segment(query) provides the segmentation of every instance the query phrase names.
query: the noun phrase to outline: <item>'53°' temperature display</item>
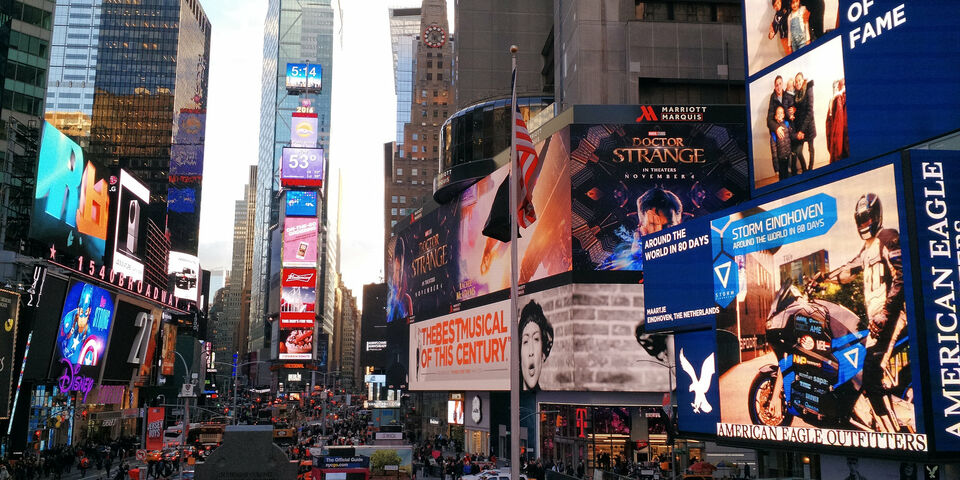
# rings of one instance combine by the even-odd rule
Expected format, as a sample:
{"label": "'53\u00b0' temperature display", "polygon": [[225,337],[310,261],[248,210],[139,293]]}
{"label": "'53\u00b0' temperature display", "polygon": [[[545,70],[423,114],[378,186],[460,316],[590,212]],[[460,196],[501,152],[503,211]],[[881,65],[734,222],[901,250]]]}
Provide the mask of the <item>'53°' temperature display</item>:
{"label": "'53\u00b0' temperature display", "polygon": [[324,150],[320,148],[305,148],[285,147],[282,154],[281,177],[282,186],[322,186],[324,166]]}

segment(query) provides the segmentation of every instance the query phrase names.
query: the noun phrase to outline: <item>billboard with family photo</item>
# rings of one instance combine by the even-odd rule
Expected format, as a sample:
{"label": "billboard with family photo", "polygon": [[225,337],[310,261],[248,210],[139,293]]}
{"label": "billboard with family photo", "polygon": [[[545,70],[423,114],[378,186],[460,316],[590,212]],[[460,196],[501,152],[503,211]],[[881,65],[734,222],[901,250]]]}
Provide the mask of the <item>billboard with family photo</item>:
{"label": "billboard with family photo", "polygon": [[795,183],[808,172],[824,168],[823,172],[892,152],[960,128],[960,89],[948,87],[955,82],[955,71],[946,67],[960,62],[955,21],[960,13],[960,3],[944,0],[905,3],[899,0],[786,0],[780,1],[744,0],[748,99],[754,189],[770,190]]}
{"label": "billboard with family photo", "polygon": [[[415,215],[409,227],[402,229],[391,239],[387,249],[388,322],[413,316],[420,319],[450,313],[450,306],[508,289],[510,284],[510,244],[486,236],[483,231],[510,222],[507,216],[508,193],[506,182],[509,166],[504,166],[463,191],[456,198],[430,212]],[[537,219],[530,227],[520,229],[518,244],[520,265],[519,280],[521,284],[570,271],[571,266],[569,209],[570,203],[568,136],[565,128],[536,145],[542,167],[531,195]]]}
{"label": "billboard with family photo", "polygon": [[642,271],[642,248],[640,237],[746,200],[749,194],[745,118],[741,108],[725,106],[643,106],[651,113],[638,118],[635,124],[570,125],[570,167],[572,198],[573,269],[578,271],[601,270]]}

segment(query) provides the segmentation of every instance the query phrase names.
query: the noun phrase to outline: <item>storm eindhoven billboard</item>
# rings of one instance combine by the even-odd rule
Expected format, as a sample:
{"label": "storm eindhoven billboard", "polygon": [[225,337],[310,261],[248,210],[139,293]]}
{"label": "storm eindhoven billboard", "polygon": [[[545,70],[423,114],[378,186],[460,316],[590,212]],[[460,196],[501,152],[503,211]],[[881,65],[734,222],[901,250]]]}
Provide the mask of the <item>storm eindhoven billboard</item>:
{"label": "storm eindhoven billboard", "polygon": [[[423,319],[449,313],[451,306],[509,288],[510,256],[509,244],[484,236],[483,229],[502,215],[505,219],[506,207],[494,209],[494,204],[504,205],[508,190],[503,187],[509,168],[504,166],[465,190],[456,198],[432,211],[422,215],[414,214],[414,221],[390,240],[387,250],[387,275],[388,291],[387,322],[413,318]],[[568,138],[567,128],[536,145],[543,166],[531,196],[538,220],[528,228],[521,228],[518,243],[521,284],[570,271],[571,264],[569,211],[570,205]]]}
{"label": "storm eindhoven billboard", "polygon": [[[796,176],[818,168],[834,169],[846,164],[872,158],[931,138],[960,127],[960,116],[954,114],[960,107],[960,90],[946,87],[955,83],[955,72],[946,66],[960,64],[960,53],[950,41],[944,41],[943,32],[952,32],[960,10],[960,3],[948,1],[904,2],[897,0],[829,0],[818,2],[744,0],[744,32],[754,188],[767,190],[797,183]],[[782,117],[778,120],[776,107],[783,107]],[[922,75],[907,75],[903,72],[922,72]]]}
{"label": "storm eindhoven billboard", "polygon": [[102,265],[105,252],[111,207],[105,168],[86,159],[80,146],[48,122],[44,122],[37,169],[37,178],[30,232],[32,238],[52,246],[51,257],[56,256],[56,249],[74,257],[84,257]]}
{"label": "storm eindhoven billboard", "polygon": [[[519,317],[520,369],[524,390],[666,392],[671,382],[669,364],[672,351],[669,336],[645,334],[638,330],[642,320],[643,284],[568,284],[521,296]],[[475,389],[497,391],[509,390],[510,302],[506,300],[410,324],[410,390]]]}
{"label": "storm eindhoven billboard", "polygon": [[[960,211],[960,201],[951,194],[960,188],[960,153],[939,151],[910,151],[910,161],[901,162],[896,155],[869,162],[776,195],[646,238],[646,331],[705,329],[713,332],[714,369],[709,368],[703,354],[711,348],[686,349],[686,332],[677,336],[678,345],[688,356],[678,376],[678,389],[703,393],[699,400],[680,404],[681,427],[692,417],[698,432],[732,440],[818,445],[822,448],[856,448],[914,453],[960,451],[960,372],[957,355],[955,302],[958,226],[955,211]],[[711,389],[717,389],[721,401],[710,401]],[[685,272],[683,285],[676,282],[676,272]],[[902,188],[911,184],[912,198]]]}
{"label": "storm eindhoven billboard", "polygon": [[749,194],[745,132],[745,117],[741,108],[729,106],[641,106],[636,124],[570,125],[570,172],[572,196],[573,269],[578,271],[593,270],[642,270],[641,236],[745,201]]}
{"label": "storm eindhoven billboard", "polygon": [[316,316],[315,308],[316,302],[317,268],[286,268],[282,270],[281,285],[280,314],[280,328],[309,328],[313,326]]}
{"label": "storm eindhoven billboard", "polygon": [[299,187],[318,187],[323,185],[325,163],[324,158],[324,149],[320,148],[288,147],[283,147],[281,162],[281,185]]}

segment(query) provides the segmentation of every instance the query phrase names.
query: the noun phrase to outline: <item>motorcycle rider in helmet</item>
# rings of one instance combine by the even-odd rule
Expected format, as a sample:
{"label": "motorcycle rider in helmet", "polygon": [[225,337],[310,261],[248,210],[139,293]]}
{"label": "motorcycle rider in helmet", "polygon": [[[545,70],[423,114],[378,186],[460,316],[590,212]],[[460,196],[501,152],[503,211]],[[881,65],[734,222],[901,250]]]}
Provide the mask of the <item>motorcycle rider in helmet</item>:
{"label": "motorcycle rider in helmet", "polygon": [[[830,280],[845,284],[853,281],[858,273],[862,273],[864,301],[869,322],[870,335],[866,342],[866,357],[864,361],[862,383],[864,392],[881,422],[884,431],[899,432],[899,427],[892,404],[886,394],[893,382],[886,383],[887,364],[896,340],[906,326],[906,319],[901,252],[898,230],[882,227],[882,203],[875,193],[867,193],[859,198],[855,208],[854,217],[860,237],[865,241],[857,256],[835,271]],[[821,272],[817,279],[825,279]]]}

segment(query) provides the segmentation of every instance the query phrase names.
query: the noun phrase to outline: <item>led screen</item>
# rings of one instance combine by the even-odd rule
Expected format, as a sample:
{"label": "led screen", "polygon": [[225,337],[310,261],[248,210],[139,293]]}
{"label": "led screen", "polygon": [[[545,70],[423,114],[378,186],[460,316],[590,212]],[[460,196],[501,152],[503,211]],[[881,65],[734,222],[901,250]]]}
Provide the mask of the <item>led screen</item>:
{"label": "led screen", "polygon": [[169,255],[168,268],[168,280],[172,285],[175,296],[186,300],[198,301],[199,297],[200,266],[198,257],[180,252],[171,251]]}
{"label": "led screen", "polygon": [[108,232],[111,207],[106,174],[104,167],[87,160],[81,147],[49,123],[44,122],[37,169],[37,180],[34,201],[34,214],[31,219],[30,236],[56,248],[51,253],[54,257],[57,250],[75,257],[81,256],[99,263],[103,260]]}
{"label": "led screen", "polygon": [[278,358],[281,360],[308,360],[313,358],[314,342],[314,329],[311,325],[310,327],[297,329],[280,329],[278,340]]}
{"label": "led screen", "polygon": [[[960,3],[947,1],[905,2],[898,0],[843,1],[831,0],[791,2],[787,1],[744,0],[745,55],[747,75],[747,93],[754,189],[766,191],[794,184],[821,168],[831,171],[899,149],[960,128],[960,117],[948,113],[960,109],[960,90],[945,87],[955,82],[955,71],[946,67],[960,63],[960,52],[951,40],[945,40],[942,32],[952,32],[960,10]],[[785,109],[781,120],[777,120],[777,106]]]}
{"label": "led screen", "polygon": [[281,184],[285,186],[321,186],[323,181],[325,165],[323,148],[307,148],[285,147],[282,152],[281,167]]}
{"label": "led screen", "polygon": [[280,309],[280,328],[309,328],[313,326],[315,316],[317,276],[316,268],[290,268],[282,270]]}
{"label": "led screen", "polygon": [[73,283],[67,293],[58,329],[56,350],[60,358],[68,361],[74,366],[98,366],[107,345],[115,309],[114,297],[106,290],[87,283],[78,281]]}
{"label": "led screen", "polygon": [[314,267],[317,262],[318,220],[314,218],[284,218],[284,225],[282,262],[284,266],[297,266]]}
{"label": "led screen", "polygon": [[113,270],[137,281],[143,281],[146,247],[147,217],[146,208],[149,204],[150,197],[148,188],[125,170],[120,171],[114,244],[113,249]]}
{"label": "led screen", "polygon": [[286,203],[285,216],[290,216],[317,217],[317,211],[318,195],[316,191],[288,190],[285,193]]}
{"label": "led screen", "polygon": [[316,147],[318,136],[318,118],[316,113],[300,113],[296,112],[292,114],[291,123],[291,146],[295,147],[312,148]]}

